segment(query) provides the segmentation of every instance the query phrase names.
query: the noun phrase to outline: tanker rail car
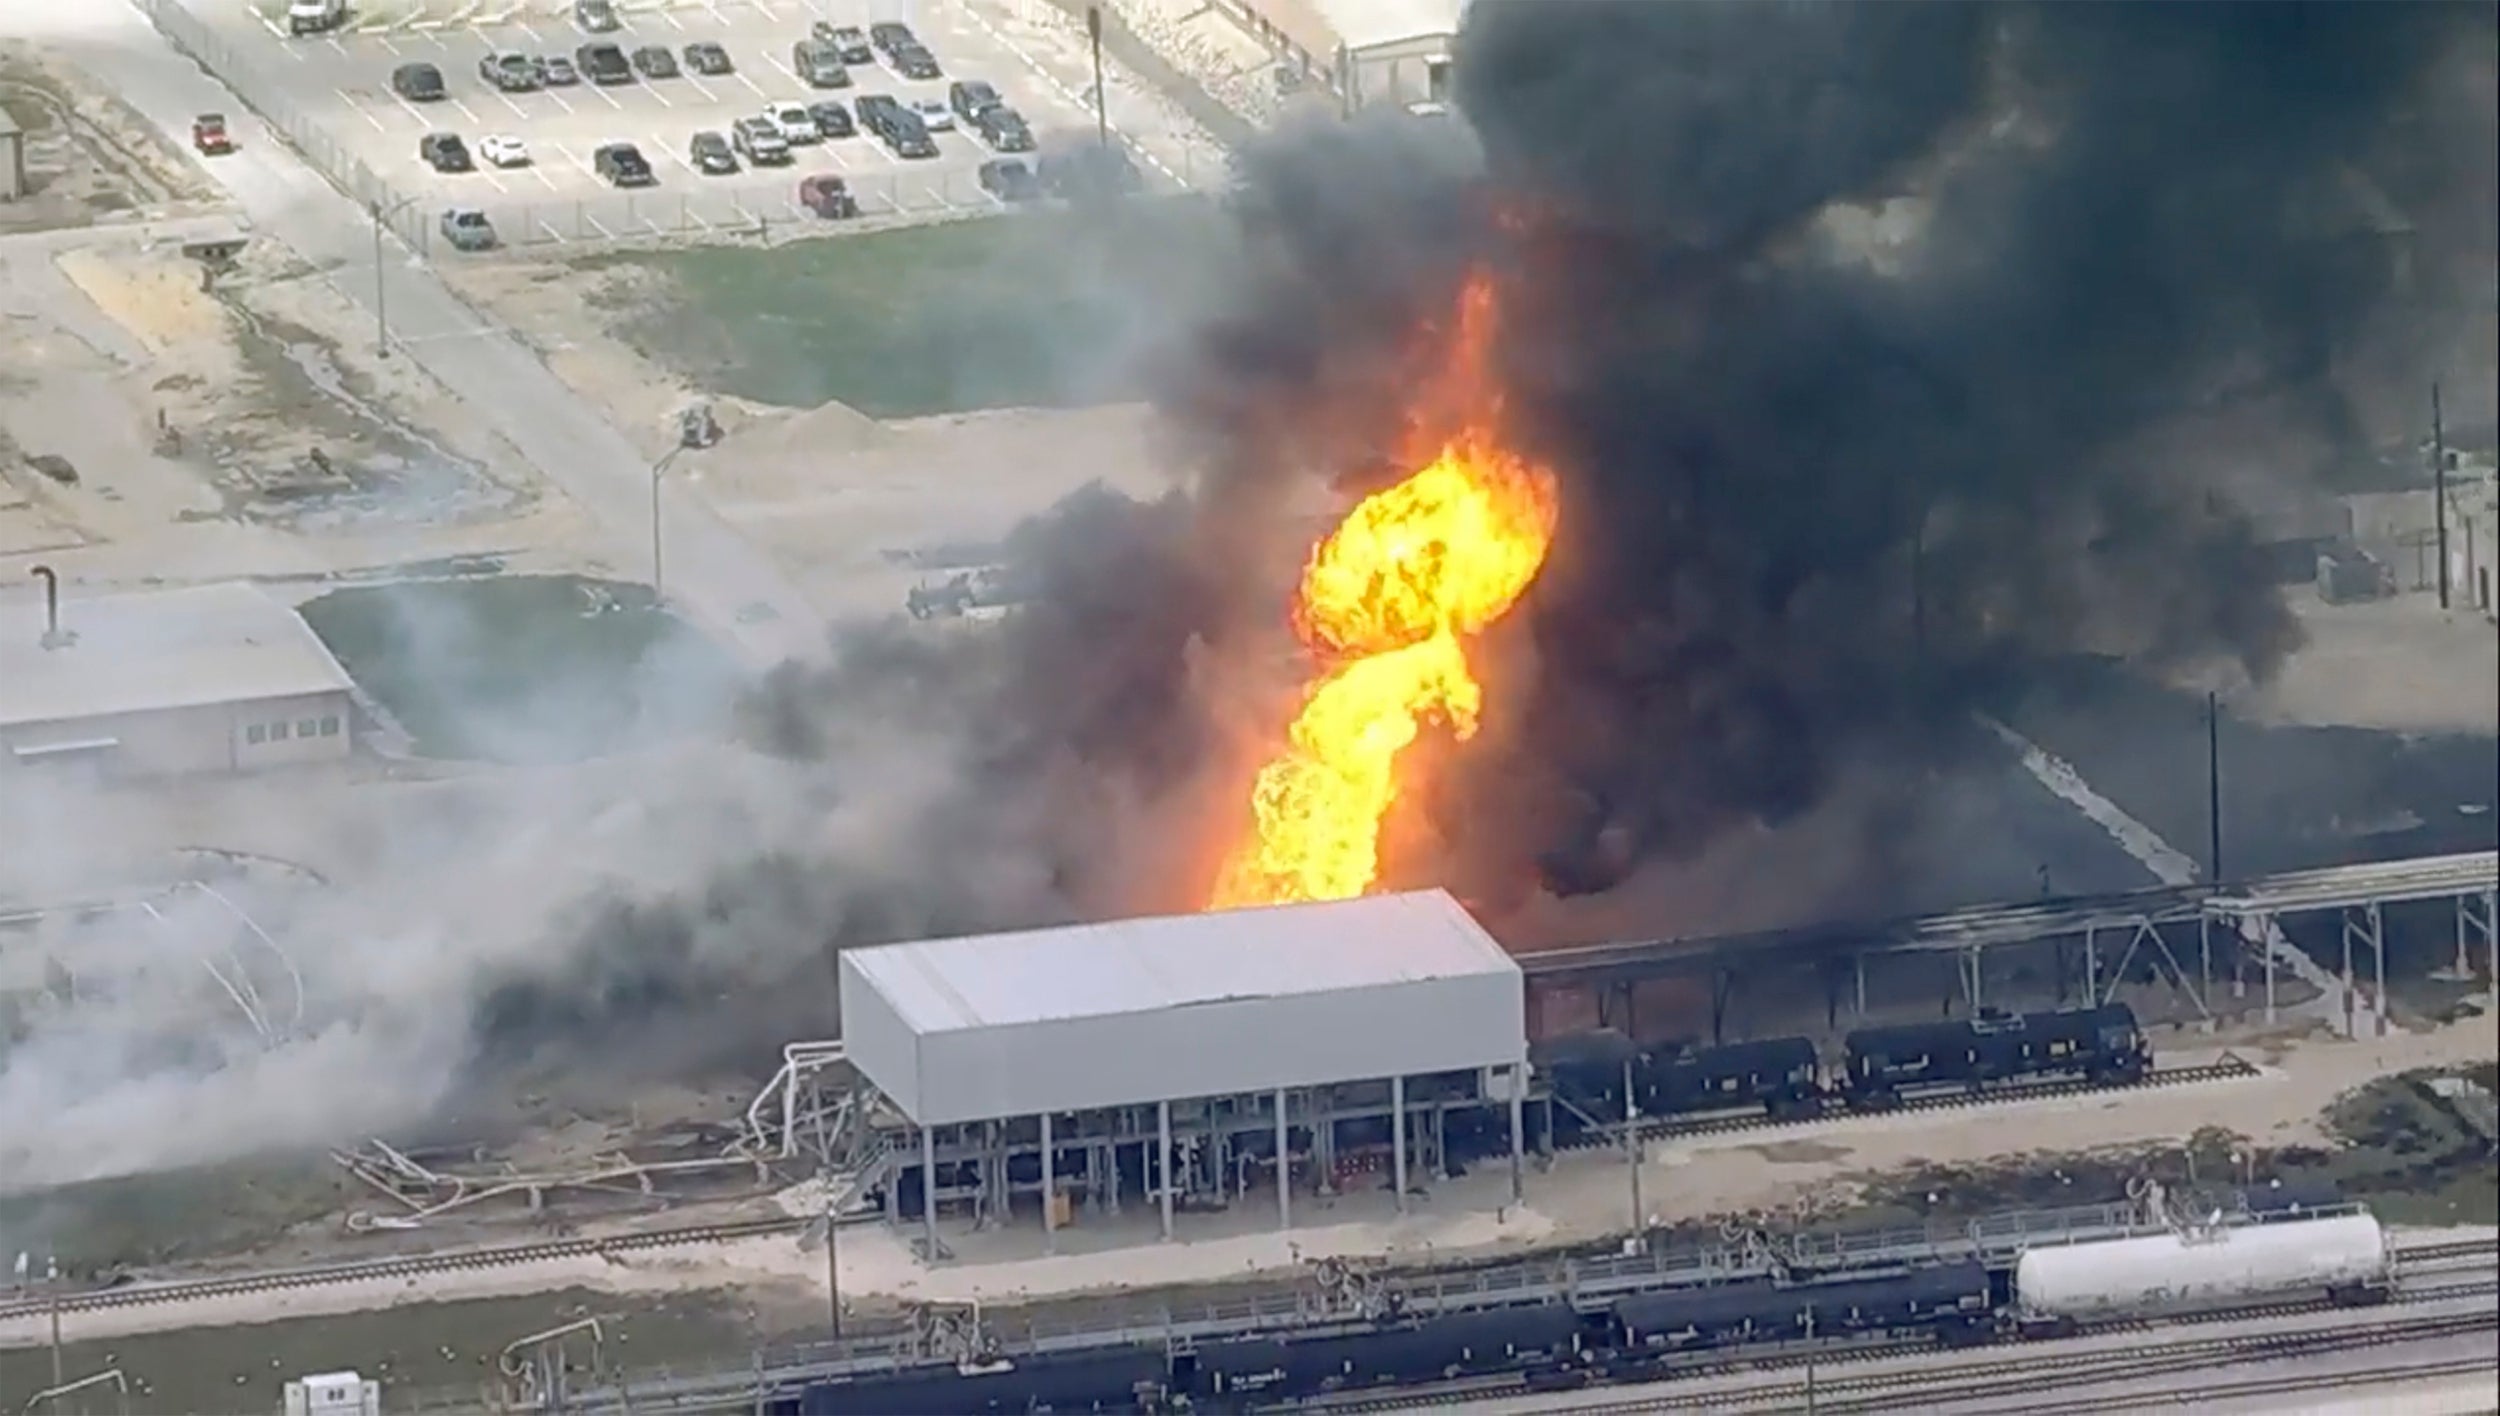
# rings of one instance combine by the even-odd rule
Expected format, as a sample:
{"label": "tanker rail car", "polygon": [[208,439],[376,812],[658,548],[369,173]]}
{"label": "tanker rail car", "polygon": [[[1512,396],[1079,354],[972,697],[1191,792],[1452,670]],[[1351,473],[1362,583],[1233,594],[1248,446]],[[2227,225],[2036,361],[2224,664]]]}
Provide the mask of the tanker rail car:
{"label": "tanker rail car", "polygon": [[1479,1309],[1372,1324],[1215,1338],[1174,1345],[1121,1345],[1004,1360],[976,1368],[934,1364],[817,1382],[779,1410],[792,1416],[904,1416],[908,1413],[1250,1412],[1346,1391],[1410,1387],[1469,1377],[1513,1377],[1532,1389],[1655,1379],[1732,1352],[1778,1344],[1914,1339],[1948,1345],[2057,1336],[2096,1324],[2177,1318],[2218,1309],[2319,1301],[2356,1305],[2387,1300],[2394,1282],[2395,1253],[2379,1221],[2357,1208],[2121,1239],[2034,1247],[2017,1256],[2010,1271],[1974,1259],[1795,1283],[1771,1278],[1673,1286],[1623,1296],[1587,1313],[1560,1302]]}
{"label": "tanker rail car", "polygon": [[1644,1050],[1612,1031],[1580,1034],[1539,1043],[1530,1054],[1536,1073],[1556,1100],[1556,1139],[1568,1142],[1624,1116],[1626,1085],[1639,1115],[1651,1119],[1753,1111],[1775,1118],[1810,1116],[1835,1108],[1874,1110],[1898,1104],[1905,1094],[1956,1089],[1978,1092],[2004,1086],[2075,1078],[2100,1086],[2141,1082],[2152,1068],[2151,1046],[2126,1004],[2015,1015],[1985,1010],[1975,1019],[1856,1030],[1845,1036],[1840,1063],[1826,1069],[1812,1040],[1798,1036],[1709,1047],[1683,1046]]}

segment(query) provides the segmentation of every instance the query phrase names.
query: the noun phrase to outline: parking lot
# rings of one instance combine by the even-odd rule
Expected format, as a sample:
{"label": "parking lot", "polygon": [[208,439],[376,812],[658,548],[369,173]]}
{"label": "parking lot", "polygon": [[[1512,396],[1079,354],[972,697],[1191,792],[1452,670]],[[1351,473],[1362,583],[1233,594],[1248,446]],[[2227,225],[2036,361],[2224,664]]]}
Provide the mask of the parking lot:
{"label": "parking lot", "polygon": [[[519,4],[374,3],[335,33],[291,37],[284,32],[283,0],[189,0],[194,14],[211,23],[335,143],[356,157],[423,219],[393,223],[420,236],[431,213],[456,205],[483,209],[507,242],[601,239],[650,231],[695,231],[817,219],[797,204],[800,180],[820,172],[842,176],[867,216],[960,211],[997,205],[976,179],[979,165],[996,155],[967,130],[935,132],[939,157],[907,162],[867,133],[795,146],[794,163],[721,175],[701,174],[689,158],[690,139],[781,103],[837,100],[849,106],[864,93],[944,103],[952,79],[986,79],[1029,121],[1040,149],[1092,138],[1095,121],[1081,86],[1075,90],[983,15],[964,4],[723,0],[718,3],[620,6],[623,28],[600,35],[583,34],[556,0]],[[941,79],[908,81],[883,61],[852,65],[850,87],[812,89],[791,71],[791,49],[820,18],[836,24],[910,23],[946,71]],[[678,77],[503,93],[479,76],[479,59],[499,50],[565,58],[593,40],[622,47],[664,46],[681,61]],[[459,134],[473,152],[491,134],[518,138],[530,152],[529,166],[440,174],[419,157],[419,140],[436,131]],[[1204,152],[1129,121],[1120,130],[1153,182],[1186,183],[1210,165]],[[618,141],[636,144],[655,172],[657,185],[619,192],[592,168],[595,149]],[[449,91],[441,101],[415,102],[392,91],[391,72],[411,62],[435,65]],[[684,47],[703,40],[721,45],[735,68],[726,75],[697,75],[683,68]],[[1114,124],[1128,116],[1115,95]]]}

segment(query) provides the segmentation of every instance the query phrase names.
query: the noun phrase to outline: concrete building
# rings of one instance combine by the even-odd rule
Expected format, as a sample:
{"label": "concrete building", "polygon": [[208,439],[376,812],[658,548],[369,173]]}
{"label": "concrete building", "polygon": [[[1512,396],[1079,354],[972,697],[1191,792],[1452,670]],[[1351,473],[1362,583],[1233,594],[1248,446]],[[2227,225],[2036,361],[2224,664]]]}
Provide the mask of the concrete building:
{"label": "concrete building", "polygon": [[231,583],[184,589],[72,599],[51,608],[40,595],[0,602],[0,772],[72,764],[119,774],[148,775],[237,770],[345,758],[353,745],[352,682],[336,659],[296,612],[251,584]]}
{"label": "concrete building", "polygon": [[1025,1195],[1053,1233],[1076,1212],[1116,1214],[1125,1195],[1157,1203],[1168,1239],[1175,1205],[1230,1204],[1256,1188],[1273,1192],[1279,1227],[1291,1226],[1293,1192],[1332,1193],[1352,1167],[1386,1170],[1403,1207],[1413,1184],[1446,1170],[1456,1149],[1472,1155],[1507,1150],[1517,1186],[1528,1056],[1520,966],[1447,894],[1438,890],[1348,901],[1131,921],[854,950],[840,956],[841,1028],[849,1059],[893,1118],[880,1145],[889,1219],[918,1210],[929,1256],[940,1256],[938,1210],[955,1204],[980,1227],[1006,1221]]}
{"label": "concrete building", "polygon": [[1468,0],[1215,0],[1277,55],[1280,66],[1329,91],[1346,111],[1365,106],[1445,103],[1450,96],[1451,58]]}

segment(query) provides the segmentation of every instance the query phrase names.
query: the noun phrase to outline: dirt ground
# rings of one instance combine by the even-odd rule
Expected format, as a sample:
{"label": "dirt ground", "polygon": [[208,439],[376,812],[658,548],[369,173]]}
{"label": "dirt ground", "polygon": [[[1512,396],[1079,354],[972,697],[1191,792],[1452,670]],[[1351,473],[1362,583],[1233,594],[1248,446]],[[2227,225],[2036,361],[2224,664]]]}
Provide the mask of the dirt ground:
{"label": "dirt ground", "polygon": [[19,43],[0,41],[0,102],[24,132],[27,194],[0,205],[0,233],[68,227],[203,207],[214,201],[214,191],[189,155],[172,149],[151,126],[58,57]]}
{"label": "dirt ground", "polygon": [[463,297],[510,325],[575,389],[656,457],[675,439],[674,411],[700,399],[710,402],[726,436],[717,448],[681,459],[678,469],[728,523],[771,551],[819,604],[834,612],[891,613],[917,578],[903,557],[933,545],[994,539],[1074,490],[1097,481],[1135,495],[1153,496],[1171,487],[1186,463],[1159,442],[1149,409],[1136,405],[1054,410],[1011,409],[880,422],[838,403],[797,411],[750,403],[697,388],[639,351],[627,327],[669,299],[651,268],[627,262],[594,266],[495,260],[449,267],[444,273]]}
{"label": "dirt ground", "polygon": [[2309,639],[2287,660],[2277,680],[2255,691],[2241,709],[2258,721],[2325,727],[2350,726],[2416,733],[2500,734],[2500,631],[2479,615],[2462,610],[2441,612],[2433,595],[2414,591],[2379,601],[2334,605],[2305,590],[2297,592],[2293,605]]}

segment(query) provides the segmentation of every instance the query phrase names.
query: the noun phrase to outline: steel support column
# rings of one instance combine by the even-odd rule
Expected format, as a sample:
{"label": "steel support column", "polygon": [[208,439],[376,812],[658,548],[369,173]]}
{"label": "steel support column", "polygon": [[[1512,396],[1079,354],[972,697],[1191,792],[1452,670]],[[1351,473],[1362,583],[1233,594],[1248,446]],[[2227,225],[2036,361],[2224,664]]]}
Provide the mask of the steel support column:
{"label": "steel support column", "polygon": [[2251,939],[2250,928],[2254,929],[2254,938],[2262,953],[2264,969],[2265,1018],[2269,1026],[2277,1021],[2277,1007],[2275,983],[2276,971],[2275,951],[2272,947],[2273,925],[2271,914],[2260,913],[2241,919],[2239,927],[2244,943]]}
{"label": "steel support column", "polygon": [[1529,1065],[1523,1060],[1513,1066],[1509,1102],[1511,1141],[1511,1189],[1513,1203],[1524,1200],[1524,1100],[1529,1081]]}
{"label": "steel support column", "polygon": [[1402,1076],[1391,1077],[1391,1092],[1393,1131],[1393,1179],[1395,1187],[1397,1211],[1402,1214],[1407,1210],[1407,1152],[1408,1138],[1406,1120],[1405,1093]]}
{"label": "steel support column", "polygon": [[2085,994],[2087,1006],[2099,1007],[2099,974],[2096,929],[2088,923],[2084,932],[2085,968]]}
{"label": "steel support column", "polygon": [[1056,1207],[1053,1119],[1049,1112],[1040,1114],[1040,1166],[1042,1202],[1047,1248],[1055,1253]]}
{"label": "steel support column", "polygon": [[2357,1037],[2359,1021],[2354,1003],[2355,975],[2352,946],[2357,938],[2368,947],[2374,962],[2375,992],[2371,1004],[2374,1015],[2374,1034],[2383,1036],[2386,1028],[2385,975],[2382,917],[2379,902],[2371,901],[2357,907],[2346,907],[2342,912],[2342,980],[2345,993],[2346,1029],[2348,1037]]}
{"label": "steel support column", "polygon": [[1285,1089],[1279,1088],[1274,1094],[1275,1118],[1275,1171],[1280,1229],[1291,1229],[1290,1177],[1291,1173],[1288,1121],[1288,1097]]}
{"label": "steel support column", "polygon": [[1864,964],[1864,954],[1862,950],[1851,953],[1854,974],[1856,1015],[1861,1019],[1867,1014],[1866,982]]}
{"label": "steel support column", "polygon": [[935,1145],[933,1128],[923,1126],[921,1131],[924,1225],[924,1259],[933,1265],[937,1260],[939,1249],[937,1230],[937,1177],[935,1173]]}
{"label": "steel support column", "polygon": [[1642,1195],[1641,1174],[1641,1148],[1638,1136],[1638,1111],[1635,1097],[1633,1063],[1628,1057],[1624,1063],[1623,1086],[1623,1129],[1631,1202],[1631,1228],[1635,1236],[1645,1236],[1645,1208]]}
{"label": "steel support column", "polygon": [[1172,1155],[1170,1101],[1158,1101],[1159,1173],[1159,1192],[1162,1239],[1169,1241],[1173,1236]]}
{"label": "steel support column", "polygon": [[1983,952],[1979,947],[1959,951],[1958,960],[1960,965],[1961,983],[1970,1017],[1976,1018],[1982,1006],[1983,998],[1981,971]]}

